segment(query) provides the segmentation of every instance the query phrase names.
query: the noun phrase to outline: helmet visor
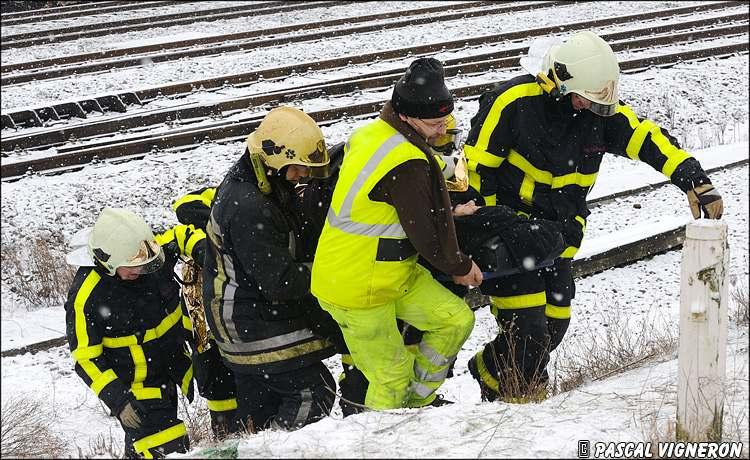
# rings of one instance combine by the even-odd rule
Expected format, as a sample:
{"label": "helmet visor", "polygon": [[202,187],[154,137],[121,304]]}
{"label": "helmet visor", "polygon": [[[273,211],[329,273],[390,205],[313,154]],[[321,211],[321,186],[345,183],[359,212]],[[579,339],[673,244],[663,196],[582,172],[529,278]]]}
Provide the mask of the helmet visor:
{"label": "helmet visor", "polygon": [[617,104],[602,104],[595,102],[591,101],[591,105],[587,109],[597,115],[605,117],[609,117],[615,115],[617,110]]}
{"label": "helmet visor", "polygon": [[160,245],[154,240],[149,241],[143,240],[140,246],[138,253],[122,266],[129,268],[128,271],[142,275],[152,273],[157,271],[164,265],[165,259],[164,253]]}
{"label": "helmet visor", "polygon": [[325,164],[320,166],[309,166],[309,178],[324,179],[330,177],[330,169],[329,164]]}

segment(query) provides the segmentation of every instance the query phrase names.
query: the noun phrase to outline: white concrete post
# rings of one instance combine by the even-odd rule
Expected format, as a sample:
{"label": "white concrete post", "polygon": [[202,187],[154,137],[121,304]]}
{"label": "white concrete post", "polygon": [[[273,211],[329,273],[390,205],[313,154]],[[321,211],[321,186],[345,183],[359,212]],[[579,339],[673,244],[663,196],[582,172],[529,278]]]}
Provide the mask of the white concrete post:
{"label": "white concrete post", "polygon": [[728,288],[727,277],[729,254],[727,239],[727,226],[723,221],[701,219],[687,224],[681,267],[681,298],[677,414],[677,427],[676,432],[678,440],[707,441],[721,441],[723,408],[725,395],[725,378],[728,311]]}

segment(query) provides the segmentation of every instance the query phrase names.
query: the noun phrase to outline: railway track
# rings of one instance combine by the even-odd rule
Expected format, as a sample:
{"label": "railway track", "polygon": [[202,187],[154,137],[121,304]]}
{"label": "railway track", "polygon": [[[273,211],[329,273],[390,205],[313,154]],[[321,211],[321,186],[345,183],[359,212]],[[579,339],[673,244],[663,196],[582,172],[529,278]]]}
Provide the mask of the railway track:
{"label": "railway track", "polygon": [[[127,48],[6,65],[0,68],[4,76],[0,81],[4,85],[18,84],[34,80],[42,80],[129,67],[143,66],[144,62],[155,63],[232,52],[242,51],[342,36],[424,23],[454,20],[460,18],[558,6],[561,2],[540,2],[533,5],[518,5],[504,6],[470,12],[452,12],[441,15],[434,14],[428,18],[348,28],[344,30],[323,31],[291,36],[269,38],[253,41],[245,41],[253,38],[273,36],[299,30],[318,29],[405,16],[435,13],[446,10],[443,6],[332,20],[202,38],[170,43]],[[732,1],[676,8],[571,24],[564,24],[535,30],[540,34],[559,33],[561,26],[570,31],[570,27],[586,28],[606,26],[639,20],[655,19],[737,7],[737,3]],[[492,34],[487,36],[436,44],[437,49],[454,49],[528,37],[527,30],[513,33]],[[453,6],[454,10],[480,7],[488,2],[472,2]],[[32,71],[27,73],[7,74],[21,71]],[[116,60],[111,59],[120,56],[128,57]],[[204,86],[214,86],[208,81]],[[175,51],[163,52],[171,49]]]}
{"label": "railway track", "polygon": [[296,11],[313,7],[325,7],[340,4],[338,1],[320,2],[289,1],[291,2],[273,2],[273,5],[238,5],[227,7],[131,19],[48,30],[8,35],[4,36],[0,49],[19,48],[89,38],[114,34],[145,30],[160,27],[189,24],[199,21],[211,21],[244,17],[252,17],[283,12]]}
{"label": "railway track", "polygon": [[[229,142],[241,139],[254,129],[263,117],[264,111],[239,119],[216,121],[216,109],[203,106],[210,114],[197,119],[203,124],[199,127],[185,126],[158,133],[134,134],[125,139],[103,139],[77,145],[67,145],[57,148],[57,155],[3,164],[0,168],[3,181],[16,180],[29,173],[38,172],[56,173],[77,168],[95,159],[131,159],[140,158],[151,152],[172,148],[188,149],[207,140]],[[386,75],[349,80],[341,82],[253,96],[220,103],[223,110],[247,110],[248,106],[256,107],[269,106],[293,100],[319,96],[324,93],[342,94],[348,91],[391,86],[403,70],[385,71]],[[660,66],[709,57],[729,56],[748,52],[748,42],[688,51],[621,62],[621,70],[634,71],[652,66]],[[377,101],[358,105],[336,108],[308,113],[323,126],[347,116],[374,116],[385,101]],[[518,56],[488,59],[482,54],[473,62],[446,66],[446,75],[451,76],[460,73],[484,72],[499,68],[512,68],[518,66]],[[493,83],[454,88],[453,93],[458,98],[472,98],[491,88]],[[110,121],[99,124],[97,129],[110,131],[126,121]],[[142,126],[159,118],[154,114],[136,118],[141,130],[147,129]],[[58,132],[56,142],[63,142],[76,130],[64,129]],[[43,135],[27,136],[27,142],[43,142],[39,136],[51,136],[51,132]],[[21,145],[18,137],[4,139],[8,146]],[[695,37],[695,33],[690,33],[688,38]]]}
{"label": "railway track", "polygon": [[[569,31],[624,23],[643,19],[639,14],[603,20],[587,21],[515,32],[403,48],[399,49],[304,63],[234,75],[224,75],[220,77],[168,85],[132,92],[106,95],[72,102],[61,103],[45,107],[2,113],[2,128],[43,126],[46,122],[73,118],[86,118],[90,113],[125,112],[133,105],[140,107],[160,97],[183,97],[192,93],[198,88],[202,91],[213,91],[228,87],[240,88],[264,78],[282,78],[311,71],[336,69],[355,64],[401,59],[405,56],[422,56],[433,52],[464,49],[468,47],[541,36],[556,32],[562,27]],[[641,30],[640,34],[647,35],[690,30],[705,36],[712,33],[701,29],[707,27],[716,27],[723,24],[734,24],[748,20],[748,12],[743,12],[705,19],[685,21],[675,24],[651,27]],[[14,145],[3,142],[2,150],[6,152],[17,147],[23,149],[41,145],[30,140],[25,141],[16,136],[9,136]],[[685,13],[685,8],[654,12],[654,17],[667,17]],[[619,40],[634,36],[629,31],[602,35],[608,40]],[[94,129],[89,133],[84,127],[69,133],[78,139],[100,132]],[[194,118],[189,114],[175,114],[164,113],[163,118]],[[525,53],[525,48],[518,48],[512,52]],[[125,122],[123,129],[130,128]],[[205,111],[198,116],[206,116]]]}
{"label": "railway track", "polygon": [[[475,2],[453,5],[453,11],[442,14],[434,14],[446,10],[445,6],[432,7],[401,11],[387,12],[364,16],[352,17],[272,28],[151,46],[130,48],[59,58],[8,65],[0,69],[4,72],[43,67],[48,70],[8,76],[0,80],[2,84],[16,84],[34,80],[41,80],[76,74],[88,73],[126,67],[141,66],[146,62],[153,63],[252,50],[295,43],[305,42],[437,22],[551,7],[560,5],[560,1],[549,1],[528,5],[494,6],[477,10],[472,8],[486,6],[488,2]],[[420,15],[429,16],[385,23],[376,21],[393,18],[399,18]],[[316,32],[276,37],[291,32],[324,29]],[[144,54],[144,50],[177,49],[171,52],[159,52],[155,54]],[[370,22],[374,24],[336,29],[332,27]],[[82,61],[87,61],[82,64],[63,68],[54,68],[59,66]],[[127,56],[127,58],[114,61],[105,61],[115,56]],[[221,44],[211,46],[205,46],[217,42]],[[91,64],[87,62],[106,60]]]}
{"label": "railway track", "polygon": [[129,2],[112,1],[110,2],[95,2],[93,6],[91,2],[86,2],[82,4],[53,8],[47,8],[39,10],[33,10],[24,12],[3,14],[0,20],[2,27],[72,18],[78,18],[84,16],[112,13],[179,4],[175,1]]}

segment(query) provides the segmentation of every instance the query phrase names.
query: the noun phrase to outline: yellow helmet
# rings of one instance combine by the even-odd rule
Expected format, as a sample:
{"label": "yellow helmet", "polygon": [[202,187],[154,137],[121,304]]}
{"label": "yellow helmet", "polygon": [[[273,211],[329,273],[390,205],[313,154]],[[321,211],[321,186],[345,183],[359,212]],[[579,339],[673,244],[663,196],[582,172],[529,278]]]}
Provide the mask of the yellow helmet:
{"label": "yellow helmet", "polygon": [[312,118],[300,110],[292,107],[283,106],[275,108],[269,112],[261,122],[257,129],[247,137],[246,143],[251,156],[257,155],[266,167],[278,171],[289,165],[297,165],[309,167],[310,177],[324,178],[329,176],[329,157],[323,135],[321,130]]}
{"label": "yellow helmet", "polygon": [[543,87],[550,92],[556,88],[562,97],[570,93],[574,93],[592,102],[590,110],[598,115],[605,116],[615,115],[618,101],[619,67],[615,54],[607,43],[591,31],[584,31],[574,35],[561,45],[552,46],[544,57],[542,73],[538,77]]}

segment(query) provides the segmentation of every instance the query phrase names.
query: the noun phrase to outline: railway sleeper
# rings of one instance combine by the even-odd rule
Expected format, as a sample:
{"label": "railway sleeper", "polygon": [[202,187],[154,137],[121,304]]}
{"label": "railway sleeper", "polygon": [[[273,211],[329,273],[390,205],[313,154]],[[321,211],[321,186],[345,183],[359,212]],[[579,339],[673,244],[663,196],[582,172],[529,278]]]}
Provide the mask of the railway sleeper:
{"label": "railway sleeper", "polygon": [[16,125],[13,120],[11,116],[6,114],[1,115],[2,123],[2,129],[15,129]]}
{"label": "railway sleeper", "polygon": [[40,127],[44,125],[44,124],[35,110],[23,110],[9,115],[16,127]]}
{"label": "railway sleeper", "polygon": [[97,97],[96,99],[102,108],[108,111],[113,111],[125,113],[127,109],[121,98],[117,95],[108,95],[106,96]]}
{"label": "railway sleeper", "polygon": [[95,111],[104,114],[104,109],[96,99],[89,99],[87,100],[83,100],[79,102],[79,104],[83,110],[87,113],[91,113]]}
{"label": "railway sleeper", "polygon": [[129,92],[127,93],[123,93],[118,95],[121,101],[126,105],[138,105],[142,107],[143,103],[137,94],[133,92]]}
{"label": "railway sleeper", "polygon": [[68,119],[74,117],[83,118],[87,118],[86,112],[83,108],[82,105],[76,102],[66,103],[60,104],[53,106],[54,110],[59,114],[61,118]]}
{"label": "railway sleeper", "polygon": [[39,109],[35,109],[35,111],[44,124],[45,123],[52,120],[60,120],[60,116],[54,107],[44,107]]}

